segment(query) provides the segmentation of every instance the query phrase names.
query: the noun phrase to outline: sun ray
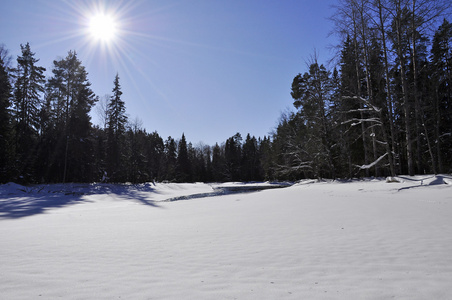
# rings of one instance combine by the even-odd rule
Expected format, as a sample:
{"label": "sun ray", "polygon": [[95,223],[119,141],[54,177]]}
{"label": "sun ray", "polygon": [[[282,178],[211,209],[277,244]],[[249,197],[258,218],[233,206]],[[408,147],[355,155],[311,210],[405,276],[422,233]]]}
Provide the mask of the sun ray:
{"label": "sun ray", "polygon": [[53,36],[46,40],[45,45],[63,42],[72,42],[71,50],[76,50],[86,67],[87,65],[88,72],[96,75],[109,73],[113,71],[123,73],[139,96],[137,100],[147,104],[147,95],[133,78],[139,77],[148,82],[150,87],[164,102],[168,103],[168,91],[158,83],[158,78],[152,77],[154,73],[143,70],[141,62],[145,61],[149,62],[162,72],[169,72],[163,68],[160,62],[155,60],[148,52],[144,51],[146,45],[152,44],[155,49],[166,49],[172,51],[180,51],[182,45],[194,47],[206,48],[209,46],[181,40],[173,39],[158,34],[160,25],[156,20],[157,27],[141,27],[150,19],[160,20],[162,12],[177,4],[157,7],[151,10],[142,10],[141,5],[146,1],[140,0],[111,2],[98,0],[74,2],[67,0],[61,0],[65,5],[52,7],[60,12],[56,17],[52,17],[56,23],[60,23],[72,30],[65,30],[65,35]]}

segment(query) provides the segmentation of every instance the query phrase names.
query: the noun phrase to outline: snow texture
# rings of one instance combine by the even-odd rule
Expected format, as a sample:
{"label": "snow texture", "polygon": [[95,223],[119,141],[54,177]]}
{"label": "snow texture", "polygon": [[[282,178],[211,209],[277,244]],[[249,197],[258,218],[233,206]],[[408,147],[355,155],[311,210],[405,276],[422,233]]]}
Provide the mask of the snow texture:
{"label": "snow texture", "polygon": [[[146,184],[140,185],[74,184],[25,187],[12,183],[0,186],[0,253],[1,269],[0,294],[3,299],[289,299],[449,299],[452,294],[452,175],[438,175],[382,179],[343,181],[302,181],[284,189],[272,189],[251,193],[238,193],[198,198],[189,196],[216,192],[218,188],[247,186],[240,183],[218,184]],[[184,201],[167,201],[185,195]]]}

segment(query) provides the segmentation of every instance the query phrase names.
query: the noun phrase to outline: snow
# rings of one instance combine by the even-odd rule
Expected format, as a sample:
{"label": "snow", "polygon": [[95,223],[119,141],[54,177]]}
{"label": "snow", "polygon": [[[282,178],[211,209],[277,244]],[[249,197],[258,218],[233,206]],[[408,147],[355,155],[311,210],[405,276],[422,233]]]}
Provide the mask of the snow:
{"label": "snow", "polygon": [[[214,192],[221,184],[145,184],[141,185],[75,184],[23,187],[12,183],[0,186],[0,254],[1,270],[0,293],[3,299],[320,299],[449,299],[452,291],[452,175],[400,176],[389,181],[378,179],[343,181],[301,181],[287,188],[197,198],[193,196]],[[167,201],[184,196],[186,201]],[[244,186],[240,183],[229,183],[224,186]]]}

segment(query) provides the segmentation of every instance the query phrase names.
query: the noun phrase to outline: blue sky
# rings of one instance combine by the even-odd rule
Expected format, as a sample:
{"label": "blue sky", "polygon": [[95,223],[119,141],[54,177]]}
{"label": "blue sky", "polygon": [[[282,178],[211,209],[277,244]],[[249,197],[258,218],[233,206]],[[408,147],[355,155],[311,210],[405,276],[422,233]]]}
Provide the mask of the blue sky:
{"label": "blue sky", "polygon": [[[305,0],[156,0],[105,1],[5,0],[1,3],[2,13],[0,20],[0,43],[4,43],[15,59],[20,53],[20,45],[29,42],[41,65],[47,68],[49,76],[53,60],[67,56],[68,50],[76,50],[81,61],[88,71],[93,90],[99,96],[111,93],[115,73],[119,73],[126,108],[130,119],[140,119],[148,132],[156,131],[165,139],[169,136],[179,139],[184,132],[187,139],[196,145],[199,141],[209,145],[223,142],[237,132],[263,137],[274,128],[282,111],[291,106],[290,88],[293,76],[306,71],[306,63],[316,50],[321,62],[325,62],[334,55],[327,47],[336,43],[335,37],[327,37],[333,25],[327,19],[335,11],[330,7],[337,1],[331,0],[310,1]],[[112,15],[117,23],[116,38],[109,42],[100,42],[92,38],[87,29],[90,16],[97,12]],[[97,123],[97,116],[93,112],[93,122]]]}

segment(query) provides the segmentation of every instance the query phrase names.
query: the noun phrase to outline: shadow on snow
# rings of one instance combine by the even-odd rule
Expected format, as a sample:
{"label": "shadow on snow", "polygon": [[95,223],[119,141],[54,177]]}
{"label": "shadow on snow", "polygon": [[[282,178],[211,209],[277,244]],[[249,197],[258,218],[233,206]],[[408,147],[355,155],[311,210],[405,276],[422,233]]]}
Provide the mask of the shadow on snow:
{"label": "shadow on snow", "polygon": [[44,213],[51,209],[60,208],[77,204],[91,202],[86,199],[85,195],[108,194],[113,194],[127,200],[137,201],[147,206],[158,207],[155,202],[148,200],[143,192],[156,192],[151,184],[130,185],[104,184],[59,184],[49,185],[23,186],[12,183],[0,185],[0,219],[13,219],[26,217]]}
{"label": "shadow on snow", "polygon": [[[153,207],[159,207],[156,201],[149,200],[148,195],[151,193],[158,194],[159,192],[152,183],[138,184],[134,185],[130,184],[104,184],[100,183],[88,184],[52,184],[46,185],[24,186],[12,183],[0,185],[0,219],[13,219],[42,214],[51,209],[60,208],[78,204],[92,202],[85,195],[106,195],[111,194],[125,200],[133,201],[137,201],[142,204]],[[263,185],[248,184],[229,186],[218,186],[212,187],[213,191],[208,193],[192,194],[169,198],[161,202],[169,202],[218,196],[231,194],[255,192],[268,189],[283,188],[293,185],[289,183],[277,183],[279,184]]]}

